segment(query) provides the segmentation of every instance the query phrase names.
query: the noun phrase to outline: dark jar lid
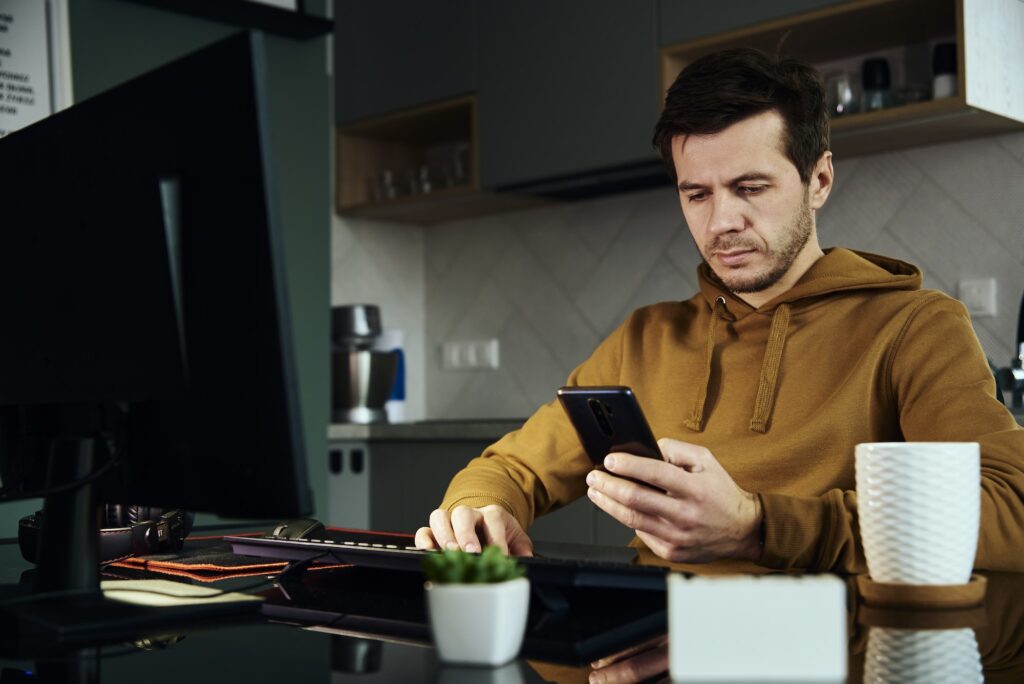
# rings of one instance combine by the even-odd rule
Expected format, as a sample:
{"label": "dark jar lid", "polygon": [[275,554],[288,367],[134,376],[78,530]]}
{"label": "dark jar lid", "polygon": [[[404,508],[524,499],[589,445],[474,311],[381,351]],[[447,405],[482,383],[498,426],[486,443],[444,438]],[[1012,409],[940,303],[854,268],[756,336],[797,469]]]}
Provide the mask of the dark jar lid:
{"label": "dark jar lid", "polygon": [[956,43],[950,42],[944,42],[936,45],[933,50],[933,73],[937,75],[940,74],[955,74],[958,72]]}
{"label": "dark jar lid", "polygon": [[866,59],[863,63],[862,68],[862,82],[864,90],[888,90],[891,86],[891,77],[888,59],[878,57]]}

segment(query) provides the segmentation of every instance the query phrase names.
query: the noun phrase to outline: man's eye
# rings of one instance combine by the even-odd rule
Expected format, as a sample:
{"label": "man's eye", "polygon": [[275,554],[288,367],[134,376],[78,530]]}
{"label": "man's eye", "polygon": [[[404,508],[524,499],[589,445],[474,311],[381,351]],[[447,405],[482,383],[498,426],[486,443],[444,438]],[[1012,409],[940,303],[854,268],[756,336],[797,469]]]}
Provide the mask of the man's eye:
{"label": "man's eye", "polygon": [[697,192],[699,193],[694,193],[687,195],[687,199],[692,202],[697,202],[702,201],[706,198],[707,194],[703,192]]}
{"label": "man's eye", "polygon": [[752,195],[758,194],[764,190],[766,186],[760,185],[755,186],[739,186],[739,190],[741,194]]}

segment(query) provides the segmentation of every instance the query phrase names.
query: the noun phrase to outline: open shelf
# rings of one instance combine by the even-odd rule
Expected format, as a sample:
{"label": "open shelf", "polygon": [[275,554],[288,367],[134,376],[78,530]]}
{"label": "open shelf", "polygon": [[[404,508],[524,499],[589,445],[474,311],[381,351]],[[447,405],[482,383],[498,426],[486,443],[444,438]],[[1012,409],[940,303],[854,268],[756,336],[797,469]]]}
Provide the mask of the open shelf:
{"label": "open shelf", "polygon": [[465,96],[390,115],[339,127],[337,131],[337,210],[339,215],[427,224],[541,205],[542,200],[480,191],[475,96]]}
{"label": "open shelf", "polygon": [[1024,4],[1015,0],[856,0],[663,48],[661,55],[661,81],[665,91],[688,63],[709,52],[739,47],[751,47],[807,61],[827,71],[841,62],[854,69],[864,58],[949,39],[957,42],[959,92],[953,97],[911,103],[880,110],[846,115],[832,119],[832,149],[844,157],[880,152],[1024,129],[1024,86],[1016,71],[1024,58],[1024,37],[1005,30],[1024,15]]}

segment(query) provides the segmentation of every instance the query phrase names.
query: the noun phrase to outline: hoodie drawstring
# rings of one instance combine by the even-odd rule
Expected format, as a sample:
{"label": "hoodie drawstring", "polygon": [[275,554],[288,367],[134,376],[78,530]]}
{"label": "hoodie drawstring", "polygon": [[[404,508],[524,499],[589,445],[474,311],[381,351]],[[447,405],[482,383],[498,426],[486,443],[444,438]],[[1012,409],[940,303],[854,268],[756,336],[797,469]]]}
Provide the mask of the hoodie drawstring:
{"label": "hoodie drawstring", "polygon": [[[765,349],[752,418],[750,424],[750,430],[759,433],[766,433],[774,405],[778,381],[778,373],[784,348],[790,315],[790,304],[784,303],[778,306],[773,315],[768,341]],[[704,364],[704,371],[691,417],[685,420],[686,427],[697,432],[704,431],[704,414],[709,388],[716,337],[718,319],[727,320],[731,319],[723,297],[719,296],[716,300],[708,325]]]}
{"label": "hoodie drawstring", "polygon": [[777,386],[778,374],[790,316],[790,304],[783,303],[778,306],[774,312],[768,341],[763,360],[753,414],[750,424],[750,430],[761,433],[767,432],[768,424],[774,404]]}
{"label": "hoodie drawstring", "polygon": [[711,314],[707,333],[704,364],[704,374],[691,417],[685,420],[686,427],[697,432],[702,432],[704,424],[704,410],[707,397],[711,373],[716,333],[716,323],[719,318],[726,318],[728,314],[724,297],[718,296]]}

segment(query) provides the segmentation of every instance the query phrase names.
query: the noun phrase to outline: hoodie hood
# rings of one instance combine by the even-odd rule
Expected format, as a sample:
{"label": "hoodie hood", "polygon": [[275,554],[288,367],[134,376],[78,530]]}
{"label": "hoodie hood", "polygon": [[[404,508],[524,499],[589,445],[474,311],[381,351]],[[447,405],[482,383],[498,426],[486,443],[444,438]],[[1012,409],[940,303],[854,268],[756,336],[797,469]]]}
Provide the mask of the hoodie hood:
{"label": "hoodie hood", "polygon": [[750,430],[764,434],[768,429],[777,391],[778,376],[792,309],[796,307],[808,307],[834,293],[861,290],[916,290],[921,288],[922,278],[920,270],[908,263],[882,256],[840,248],[829,248],[790,289],[756,309],[725,288],[705,261],[698,268],[701,293],[712,310],[707,331],[702,380],[690,418],[686,420],[687,427],[698,432],[703,430],[706,404],[718,331],[721,321],[734,322],[752,314],[771,315],[771,326],[762,361]]}
{"label": "hoodie hood", "polygon": [[922,274],[918,268],[906,262],[883,256],[841,248],[829,248],[824,250],[824,255],[809,268],[792,288],[756,309],[725,288],[705,261],[698,268],[699,283],[702,295],[712,308],[719,297],[723,297],[733,315],[740,317],[753,311],[770,312],[780,305],[786,303],[791,304],[805,300],[812,300],[832,293],[866,289],[883,290],[916,290],[922,287]]}

